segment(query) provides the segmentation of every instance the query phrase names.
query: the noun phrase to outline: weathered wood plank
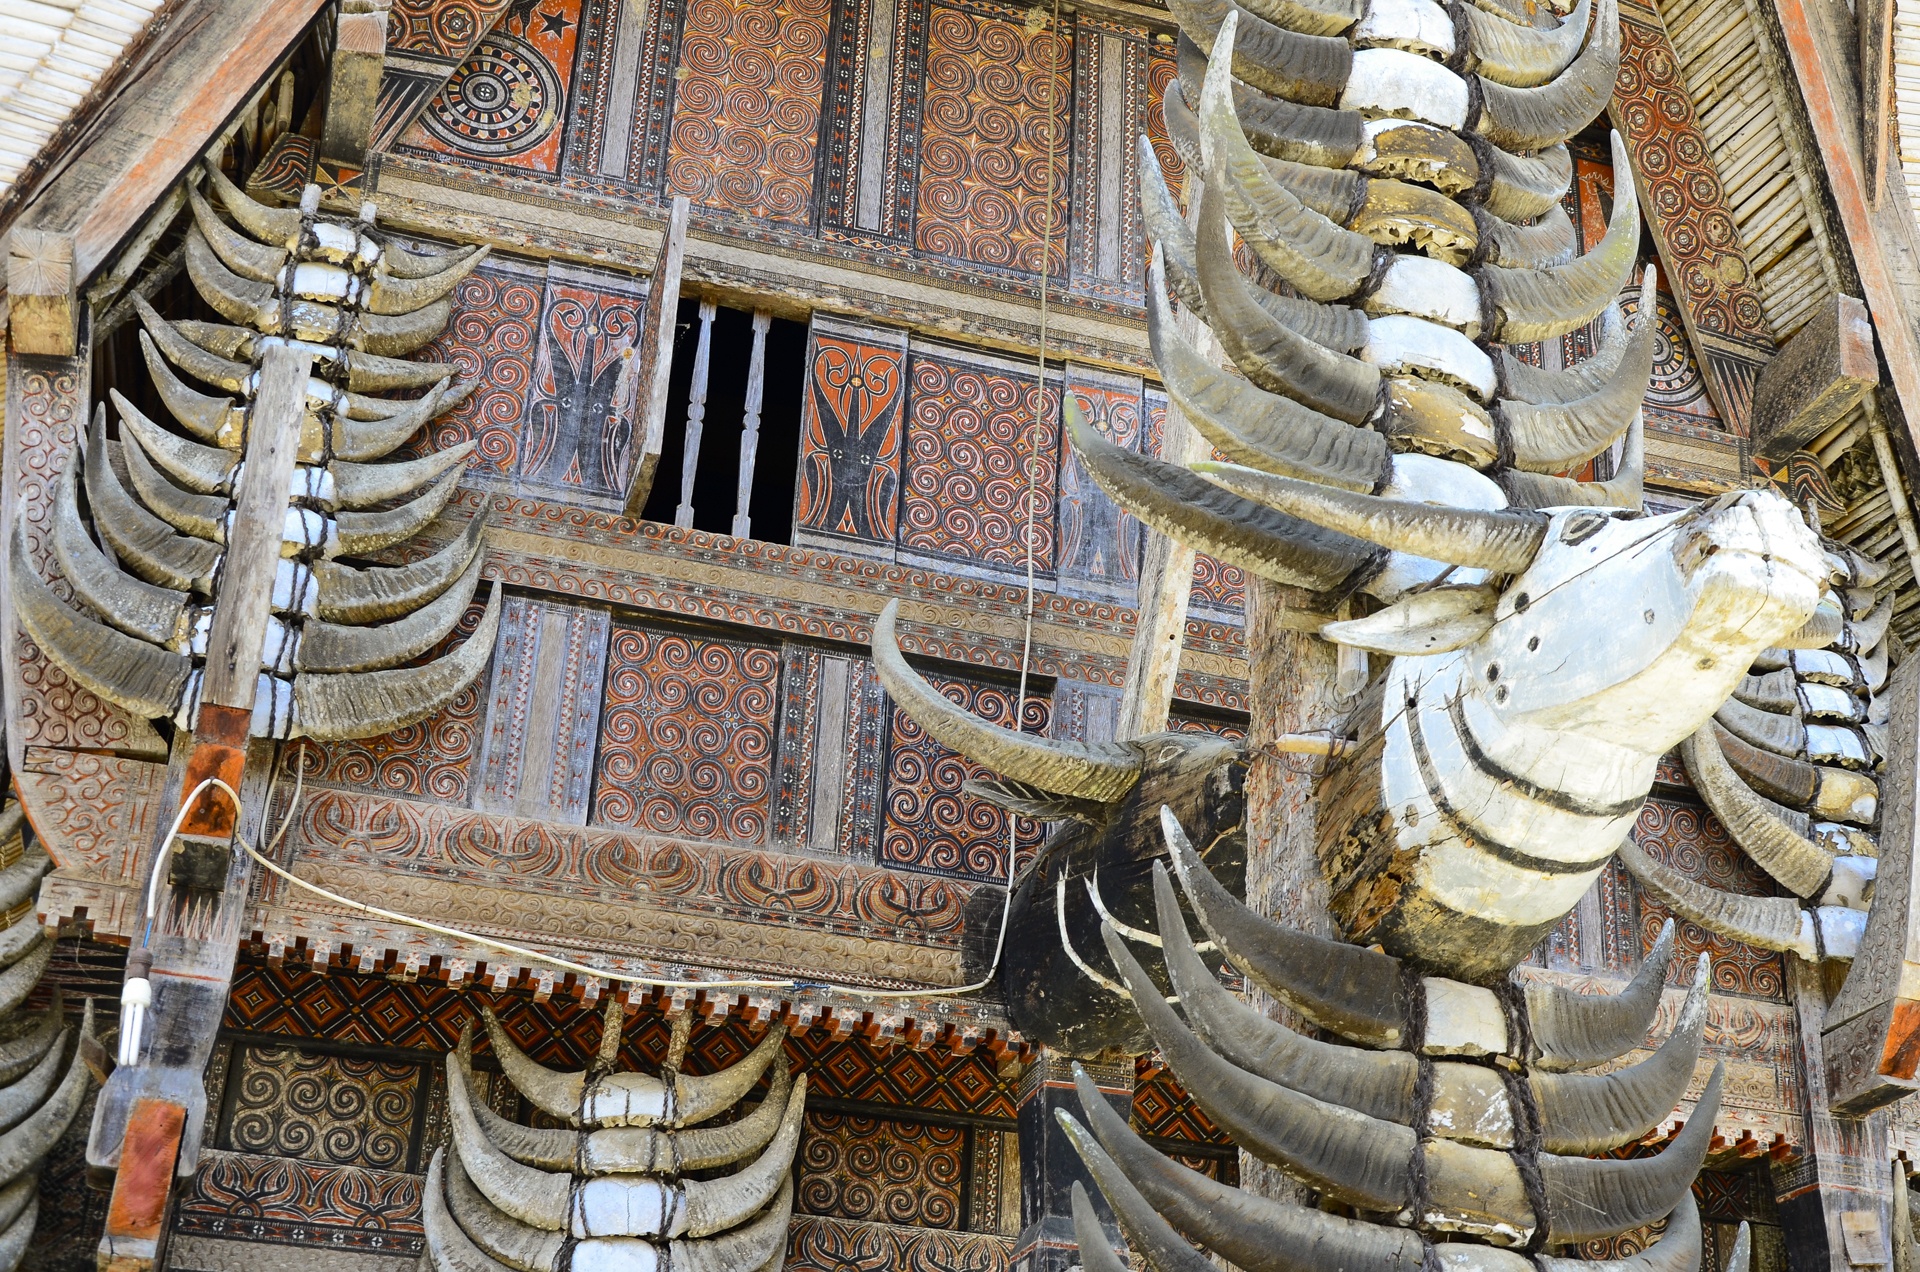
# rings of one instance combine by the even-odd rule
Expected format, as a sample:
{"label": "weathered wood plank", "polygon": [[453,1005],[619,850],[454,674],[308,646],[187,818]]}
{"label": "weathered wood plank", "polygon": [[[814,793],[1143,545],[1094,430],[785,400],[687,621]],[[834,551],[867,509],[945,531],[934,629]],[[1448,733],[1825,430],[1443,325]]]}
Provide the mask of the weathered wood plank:
{"label": "weathered wood plank", "polygon": [[627,484],[626,513],[638,519],[652,489],[663,448],[675,326],[683,271],[690,204],[686,196],[674,197],[666,226],[662,231],[648,293],[637,359],[637,392],[631,397],[634,412],[633,431],[637,446]]}
{"label": "weathered wood plank", "polygon": [[376,117],[377,99],[382,80],[391,0],[348,0],[337,19],[326,112],[319,154],[321,159],[363,168]]}
{"label": "weathered wood plank", "polygon": [[1837,423],[1879,378],[1871,323],[1863,302],[1843,295],[1834,297],[1790,340],[1764,369],[1755,387],[1752,434],[1754,454],[1777,464]]}
{"label": "weathered wood plank", "polygon": [[6,272],[12,343],[18,353],[69,357],[75,352],[76,329],[75,314],[76,286],[73,237],[69,233],[16,227],[8,238]]}

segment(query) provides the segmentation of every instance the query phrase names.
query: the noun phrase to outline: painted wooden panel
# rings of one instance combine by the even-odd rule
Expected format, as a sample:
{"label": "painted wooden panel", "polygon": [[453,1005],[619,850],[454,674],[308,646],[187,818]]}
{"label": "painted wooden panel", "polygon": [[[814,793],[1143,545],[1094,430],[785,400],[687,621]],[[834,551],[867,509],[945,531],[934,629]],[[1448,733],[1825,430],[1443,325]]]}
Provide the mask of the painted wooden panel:
{"label": "painted wooden panel", "polygon": [[901,468],[906,419],[906,333],[841,325],[816,317],[810,338],[796,501],[796,531],[891,546],[898,532]]}
{"label": "painted wooden panel", "polygon": [[[1058,507],[1060,544],[1058,572],[1061,590],[1111,599],[1132,605],[1139,574],[1142,529],[1136,519],[1123,511],[1100,489],[1077,455],[1068,447],[1060,467]],[[1138,449],[1144,437],[1141,380],[1069,366],[1067,385],[1089,423],[1111,442],[1128,449]]]}
{"label": "painted wooden panel", "polygon": [[568,109],[583,0],[522,0],[513,4],[462,63],[402,140],[433,152],[488,161],[552,175],[560,170],[561,141]]}
{"label": "painted wooden panel", "polygon": [[939,1229],[962,1227],[964,1166],[967,1131],[959,1126],[895,1120],[840,1112],[809,1111],[798,1155],[797,1212],[852,1220]]}
{"label": "painted wooden panel", "polygon": [[420,354],[421,358],[446,362],[457,368],[460,381],[480,381],[473,394],[457,408],[435,420],[431,449],[442,449],[472,439],[478,444],[469,464],[470,473],[485,468],[503,476],[518,471],[521,442],[519,425],[531,395],[534,359],[539,341],[545,284],[544,270],[495,258],[460,283],[455,292],[453,310],[446,330]]}
{"label": "painted wooden panel", "polygon": [[606,610],[514,595],[505,600],[493,664],[496,670],[487,700],[478,784],[472,804],[479,809],[579,824],[587,819],[608,651],[610,616]]}
{"label": "painted wooden panel", "polygon": [[574,498],[586,496],[617,504],[626,497],[622,475],[634,445],[633,428],[639,381],[636,360],[644,293],[629,282],[598,271],[577,270],[556,264],[550,267],[544,290],[528,404],[522,423],[518,470],[524,486]]}

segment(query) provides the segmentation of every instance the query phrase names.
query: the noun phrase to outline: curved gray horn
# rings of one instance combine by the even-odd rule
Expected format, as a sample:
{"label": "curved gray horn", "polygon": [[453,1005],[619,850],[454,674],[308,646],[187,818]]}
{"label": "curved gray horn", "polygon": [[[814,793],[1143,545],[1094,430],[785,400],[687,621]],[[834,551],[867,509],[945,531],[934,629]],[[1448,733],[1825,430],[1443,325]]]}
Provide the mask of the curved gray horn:
{"label": "curved gray horn", "polygon": [[[9,911],[23,904],[36,893],[38,881],[52,868],[52,861],[45,851],[36,846],[13,864],[0,871],[0,912]],[[8,929],[9,934],[19,924]],[[6,964],[11,965],[12,959],[8,959]]]}
{"label": "curved gray horn", "polygon": [[674,1113],[669,1121],[675,1126],[691,1126],[708,1120],[733,1107],[749,1092],[776,1057],[781,1056],[788,1030],[783,1021],[770,1027],[767,1036],[736,1064],[713,1074],[699,1076],[677,1075],[673,1084]]}
{"label": "curved gray horn", "polygon": [[[430,1244],[435,1242],[436,1222],[433,1202],[438,1201],[443,1214],[449,1214],[463,1234],[482,1255],[518,1272],[559,1272],[569,1240],[564,1232],[545,1230],[515,1219],[496,1208],[470,1179],[457,1152],[448,1153],[444,1148],[436,1150],[423,1197],[423,1216]],[[443,1194],[435,1198],[436,1183],[445,1188]],[[440,1239],[443,1246],[452,1235],[448,1233]],[[477,1114],[485,1110],[468,1102]],[[555,1131],[551,1133],[571,1136],[569,1132]]]}
{"label": "curved gray horn", "polygon": [[[41,1015],[38,1022],[23,1033],[0,1044],[0,1082],[11,1082],[35,1066],[64,1032],[64,1018],[57,998],[53,1007]],[[44,940],[38,922],[34,920],[30,923],[35,937]]]}
{"label": "curved gray horn", "polygon": [[[34,950],[45,937],[36,916],[29,914],[0,933],[0,968],[9,968]],[[0,1083],[11,1081],[17,1074],[5,1074],[5,1059],[0,1057]]]}
{"label": "curved gray horn", "polygon": [[352,348],[370,354],[394,357],[404,357],[431,342],[445,329],[452,312],[451,299],[443,298],[408,314],[393,316],[383,316],[363,312],[358,317],[349,339]]}
{"label": "curved gray horn", "polygon": [[1625,1160],[1572,1157],[1541,1153],[1537,1160],[1546,1200],[1548,1240],[1554,1244],[1610,1237],[1666,1216],[1685,1200],[1713,1139],[1724,1077],[1724,1063],[1716,1062],[1712,1075],[1681,1132],[1656,1157]]}
{"label": "curved gray horn", "polygon": [[302,213],[297,209],[277,209],[260,204],[249,197],[214,164],[204,167],[209,185],[238,224],[256,239],[263,242],[290,245],[297,241],[301,233]]}
{"label": "curved gray horn", "polygon": [[567,1227],[572,1180],[567,1172],[549,1172],[515,1162],[487,1139],[473,1116],[469,1094],[452,1054],[447,1059],[447,1104],[452,1143],[470,1180],[482,1195],[503,1213],[521,1222],[548,1231],[563,1232]]}
{"label": "curved gray horn", "polygon": [[1520,25],[1469,6],[1465,8],[1468,47],[1478,61],[1476,71],[1485,80],[1510,87],[1527,88],[1544,84],[1561,74],[1579,53],[1587,32],[1590,14],[1588,0],[1580,0],[1558,26],[1546,30]]}
{"label": "curved gray horn", "polygon": [[1825,850],[1796,831],[1773,811],[1774,806],[1745,785],[1725,758],[1709,722],[1681,743],[1682,758],[1704,801],[1725,824],[1730,835],[1766,873],[1801,899],[1821,896],[1832,876],[1832,858]]}
{"label": "curved gray horn", "polygon": [[435,273],[408,277],[395,274],[384,266],[376,270],[371,280],[367,305],[371,312],[382,315],[408,314],[446,296],[490,254],[490,247],[480,246]]}
{"label": "curved gray horn", "polygon": [[78,514],[77,483],[81,455],[77,447],[60,479],[48,535],[54,558],[75,595],[111,625],[153,644],[183,651],[191,633],[187,593],[141,581],[121,571],[91,540]]}
{"label": "curved gray horn", "polygon": [[1839,638],[1845,621],[1837,606],[1821,605],[1798,630],[1781,640],[1780,646],[1789,649],[1818,649],[1825,648]]}
{"label": "curved gray horn", "polygon": [[1587,396],[1560,404],[1539,405],[1511,399],[1501,399],[1498,407],[1517,469],[1538,473],[1557,473],[1581,464],[1610,447],[1637,419],[1652,369],[1657,325],[1654,314],[1654,269],[1648,266],[1643,275],[1640,306],[1635,316],[1633,332],[1618,364],[1606,383]]}
{"label": "curved gray horn", "polygon": [[777,1272],[784,1260],[791,1218],[794,1188],[792,1174],[783,1175],[775,1196],[758,1217],[724,1234],[704,1239],[676,1239],[669,1244],[669,1256],[664,1266],[674,1272]]}
{"label": "curved gray horn", "polygon": [[1343,491],[1258,471],[1239,465],[1206,461],[1188,466],[1235,494],[1340,533],[1419,557],[1501,573],[1521,573],[1530,566],[1547,534],[1548,518],[1536,512],[1453,508]]}
{"label": "curved gray horn", "polygon": [[370,393],[411,390],[427,388],[453,377],[458,370],[453,364],[433,361],[412,361],[355,350],[346,350],[339,355],[348,368],[348,388],[354,393]]}
{"label": "curved gray horn", "polygon": [[[35,1234],[39,1209],[38,1178],[27,1178],[17,1182],[13,1187],[23,1184],[28,1185],[19,1195],[20,1208],[17,1214],[0,1234],[0,1267],[11,1271],[19,1267]],[[10,1203],[15,1195],[0,1189],[0,1198]]]}
{"label": "curved gray horn", "polygon": [[194,222],[213,250],[228,267],[240,276],[270,285],[276,281],[290,253],[285,246],[269,246],[237,232],[220,220],[198,190],[189,185],[187,195]]}
{"label": "curved gray horn", "polygon": [[1416,1272],[1422,1265],[1422,1241],[1416,1232],[1348,1219],[1226,1185],[1178,1164],[1146,1143],[1106,1103],[1078,1065],[1074,1083],[1088,1125],[1084,1127],[1063,1108],[1054,1114],[1132,1237],[1150,1227],[1152,1218],[1241,1267],[1256,1267],[1271,1272],[1328,1272],[1329,1268],[1371,1272]]}
{"label": "curved gray horn", "polygon": [[1242,1070],[1216,1055],[1183,1025],[1110,925],[1102,924],[1106,949],[1170,1068],[1195,1101],[1238,1147],[1341,1203],[1376,1211],[1399,1212],[1413,1201],[1412,1164],[1419,1137],[1410,1129],[1352,1112],[1299,1093]]}
{"label": "curved gray horn", "polygon": [[1840,553],[1848,561],[1850,568],[1849,586],[1857,588],[1872,588],[1885,580],[1892,568],[1885,562],[1847,545],[1840,545]]}
{"label": "curved gray horn", "polygon": [[196,224],[189,228],[184,247],[184,258],[188,275],[198,293],[213,310],[229,321],[272,334],[281,332],[283,325],[280,300],[271,284],[241,277],[225,266]]}
{"label": "curved gray horn", "polygon": [[476,630],[460,647],[434,661],[417,667],[341,674],[305,673],[295,678],[293,698],[296,735],[323,741],[358,739],[387,733],[440,712],[471,684],[491,660],[501,612],[501,594],[497,581]]}
{"label": "curved gray horn", "polygon": [[766,1206],[789,1174],[804,1122],[807,1077],[803,1074],[794,1079],[779,1130],[755,1162],[735,1174],[709,1180],[686,1180],[682,1186],[685,1191],[685,1212],[684,1235],[698,1239],[738,1227]]}
{"label": "curved gray horn", "polygon": [[11,580],[16,616],[43,652],[77,684],[139,718],[151,719],[170,716],[178,705],[192,666],[188,657],[165,651],[68,608],[42,580],[26,555],[23,536],[26,522],[22,517],[12,543]]}
{"label": "curved gray horn", "polygon": [[1270,392],[1205,360],[1190,344],[1177,326],[1165,297],[1162,272],[1157,256],[1149,267],[1147,309],[1150,346],[1170,398],[1203,437],[1232,459],[1252,467],[1352,490],[1375,490],[1390,471],[1391,456],[1385,436],[1372,430],[1355,428],[1288,396]]}
{"label": "curved gray horn", "polygon": [[[1233,99],[1245,136],[1258,152],[1278,158],[1337,169],[1348,166],[1361,152],[1366,141],[1365,122],[1358,111],[1298,104],[1236,82],[1233,86]],[[1182,31],[1176,37],[1178,68],[1183,97],[1190,104],[1199,101],[1208,58]]]}
{"label": "curved gray horn", "polygon": [[1674,923],[1669,918],[1629,984],[1616,995],[1591,995],[1540,980],[1528,980],[1524,989],[1531,1031],[1538,1053],[1533,1067],[1544,1072],[1562,1072],[1604,1064],[1642,1045],[1657,1013],[1674,945]]}
{"label": "curved gray horn", "polygon": [[1706,997],[1709,984],[1709,958],[1703,953],[1698,959],[1696,975],[1672,1032],[1650,1058],[1607,1074],[1534,1074],[1530,1080],[1540,1117],[1544,1151],[1562,1154],[1605,1153],[1640,1138],[1674,1110],[1690,1082],[1700,1048],[1706,1017]]}
{"label": "curved gray horn", "polygon": [[164,429],[143,414],[116,389],[110,389],[108,395],[119,413],[123,433],[133,433],[140,448],[169,478],[192,491],[205,494],[225,491],[239,460],[234,452],[189,441]]}
{"label": "curved gray horn", "polygon": [[1157,923],[1172,988],[1193,1031],[1214,1051],[1243,1070],[1256,1073],[1303,1095],[1387,1121],[1410,1125],[1417,1113],[1416,1089],[1421,1065],[1411,1053],[1402,1051],[1369,1051],[1307,1038],[1269,1017],[1220,985],[1194,948],[1163,863],[1153,863]]}
{"label": "curved gray horn", "polygon": [[195,538],[222,544],[225,540],[227,515],[231,506],[226,497],[200,494],[182,490],[165,477],[153,463],[142,444],[138,429],[123,430],[120,450],[136,495],[147,508],[176,530]]}
{"label": "curved gray horn", "polygon": [[104,405],[99,408],[88,437],[84,476],[95,527],[127,569],[148,582],[171,589],[211,594],[211,577],[222,555],[217,544],[180,535],[127,492],[108,461]]}
{"label": "curved gray horn", "polygon": [[66,1039],[72,1030],[63,1030],[58,1040],[34,1068],[16,1082],[0,1089],[0,1130],[12,1129],[42,1104],[53,1089],[59,1076],[60,1060],[65,1052]]}
{"label": "curved gray horn", "polygon": [[364,555],[411,538],[423,530],[437,518],[456,493],[465,468],[455,467],[444,472],[423,492],[408,502],[392,509],[373,512],[341,512],[335,515],[339,552],[343,555]]}
{"label": "curved gray horn", "polygon": [[[1128,1272],[1128,1264],[1108,1243],[1106,1234],[1093,1208],[1084,1184],[1077,1180],[1072,1185],[1071,1202],[1075,1238],[1077,1243],[1080,1263],[1083,1272]],[[1062,1110],[1056,1110],[1056,1117],[1072,1137],[1071,1117]]]}
{"label": "curved gray horn", "polygon": [[336,506],[346,509],[362,508],[404,496],[464,461],[478,445],[474,439],[410,460],[384,464],[361,464],[336,459],[327,465],[333,478]]}
{"label": "curved gray horn", "polygon": [[[1091,1176],[1107,1198],[1127,1242],[1139,1253],[1149,1272],[1207,1272],[1216,1266],[1205,1250],[1195,1249],[1159,1216],[1065,1108],[1055,1108],[1054,1117],[1086,1165]],[[1076,1180],[1072,1195],[1076,1237],[1082,1257],[1082,1272],[1118,1271],[1129,1266],[1109,1245],[1083,1185]],[[1250,1266],[1266,1269],[1276,1266],[1270,1254]]]}
{"label": "curved gray horn", "polygon": [[1754,897],[1729,893],[1695,881],[1656,862],[1629,840],[1622,843],[1617,855],[1625,868],[1664,904],[1680,916],[1711,932],[1763,949],[1793,953],[1811,962],[1819,958],[1812,917],[1791,899],[1779,897]]}
{"label": "curved gray horn", "polygon": [[1123,744],[1094,745],[1043,738],[989,724],[950,701],[915,672],[900,653],[896,633],[898,601],[889,601],[876,621],[871,644],[876,669],[893,700],[936,741],[999,774],[1057,794],[1110,803],[1123,797],[1138,782],[1142,761],[1136,750]]}
{"label": "curved gray horn", "polygon": [[1617,302],[1603,310],[1599,343],[1593,354],[1583,361],[1561,370],[1546,370],[1523,363],[1508,349],[1499,350],[1497,359],[1505,397],[1522,402],[1537,404],[1563,404],[1589,397],[1612,381],[1636,329],[1630,326]]}
{"label": "curved gray horn", "polygon": [[[1767,711],[1736,699],[1730,699],[1715,710],[1714,719],[1738,740],[1783,758],[1796,759],[1806,754],[1807,735],[1805,723],[1798,715]],[[1792,677],[1791,669],[1786,669],[1782,674]]]}
{"label": "curved gray horn", "polygon": [[449,407],[446,385],[443,381],[418,399],[405,404],[402,409],[382,418],[364,421],[335,416],[330,425],[330,438],[334,456],[352,463],[380,459],[394,450]]}
{"label": "curved gray horn", "polygon": [[249,365],[210,352],[186,337],[172,324],[160,316],[139,293],[134,292],[132,298],[146,333],[169,363],[197,379],[230,393],[240,393],[246,389],[251,373]]}
{"label": "curved gray horn", "polygon": [[1112,444],[1088,423],[1071,394],[1064,401],[1064,414],[1074,449],[1099,486],[1117,503],[1149,527],[1191,547],[1273,581],[1323,592],[1339,588],[1383,555],[1379,549],[1235,496],[1184,468]]}
{"label": "curved gray horn", "polygon": [[1383,953],[1302,933],[1257,915],[1229,893],[1206,868],[1171,810],[1162,806],[1161,825],[1184,894],[1205,930],[1239,972],[1319,1026],[1365,1046],[1397,1048],[1407,1044],[1408,1001],[1399,961]]}
{"label": "curved gray horn", "polygon": [[490,1006],[481,1002],[479,1012],[496,1060],[517,1092],[545,1114],[565,1120],[569,1126],[578,1125],[587,1084],[585,1072],[552,1070],[533,1061],[508,1037]]}
{"label": "curved gray horn", "polygon": [[475,1098],[470,1057],[457,1048],[452,1054],[463,1082],[467,1084],[468,1104],[481,1131],[490,1143],[517,1162],[545,1170],[571,1171],[577,1166],[581,1150],[581,1136],[573,1129],[523,1126],[505,1119]]}
{"label": "curved gray horn", "polygon": [[0,1178],[10,1182],[40,1163],[73,1122],[88,1091],[90,1075],[76,1049],[61,1083],[43,1104],[24,1120],[0,1137]]}
{"label": "curved gray horn", "polygon": [[466,612],[484,562],[477,553],[462,578],[438,598],[405,617],[376,628],[334,624],[315,619],[305,622],[295,653],[294,668],[301,672],[353,672],[392,667],[425,653],[451,632]]}
{"label": "curved gray horn", "polygon": [[1557,202],[1533,225],[1517,225],[1488,214],[1476,218],[1480,236],[1480,252],[1484,263],[1515,269],[1540,269],[1562,265],[1573,260],[1578,246],[1577,237],[1570,218]]}
{"label": "curved gray horn", "polygon": [[[1217,188],[1209,182],[1202,196],[1195,243],[1197,278],[1214,322],[1211,328],[1228,355],[1253,384],[1352,425],[1365,420],[1380,407],[1381,373],[1376,366],[1310,341],[1271,317],[1252,296],[1253,288],[1233,262]],[[1167,321],[1162,313],[1154,325]]]}
{"label": "curved gray horn", "polygon": [[467,567],[480,553],[486,519],[484,513],[473,517],[459,534],[437,553],[406,566],[356,568],[328,560],[313,563],[318,617],[331,622],[364,624],[402,617],[439,596],[466,572]]}
{"label": "curved gray horn", "polygon": [[1568,140],[1599,115],[1611,99],[1619,68],[1621,40],[1617,0],[1600,0],[1590,37],[1580,55],[1551,82],[1532,88],[1510,88],[1484,75],[1479,78],[1480,108],[1470,127],[1498,147],[1518,153],[1529,153]]}
{"label": "curved gray horn", "polygon": [[1233,5],[1208,5],[1196,0],[1170,0],[1169,8],[1181,30],[1228,73],[1260,91],[1301,104],[1328,108],[1336,105],[1351,73],[1353,50],[1347,39],[1291,32]]}
{"label": "curved gray horn", "polygon": [[[633,1127],[614,1127],[592,1131],[578,1150],[578,1166],[584,1174],[677,1173],[731,1164],[763,1151],[783,1121],[792,1077],[784,1057],[774,1058],[769,1089],[759,1106],[744,1118],[723,1125],[678,1131]],[[577,1136],[556,1131],[569,1137],[568,1161],[573,1163]],[[512,1146],[494,1136],[512,1156]]]}
{"label": "curved gray horn", "polygon": [[1487,159],[1488,189],[1483,207],[1494,219],[1507,223],[1532,221],[1559,206],[1570,185],[1573,170],[1571,154],[1566,145],[1558,145],[1531,156],[1516,156],[1492,146],[1486,147],[1482,155]]}
{"label": "curved gray horn", "polygon": [[[1751,1262],[1751,1237],[1749,1223],[1743,1220],[1738,1227],[1725,1272],[1750,1272]],[[1904,1163],[1898,1163],[1895,1167],[1904,1171]],[[1558,1268],[1551,1272],[1561,1272]]]}
{"label": "curved gray horn", "polygon": [[149,334],[141,330],[139,337],[142,353],[155,388],[169,413],[189,432],[205,441],[214,441],[227,431],[235,413],[233,398],[204,394],[190,388],[176,376]]}
{"label": "curved gray horn", "polygon": [[[1715,721],[1715,738],[1728,762],[1747,784],[1768,797],[1794,807],[1804,808],[1813,804],[1819,796],[1822,778],[1821,771],[1815,764],[1762,748],[1728,732]],[[1742,704],[1723,704],[1721,710],[1728,710],[1729,706]],[[1752,712],[1761,717],[1771,713]]]}
{"label": "curved gray horn", "polygon": [[1202,145],[1208,156],[1208,186],[1220,186],[1227,215],[1256,255],[1308,299],[1334,301],[1357,291],[1372,272],[1375,246],[1369,237],[1344,229],[1303,205],[1297,197],[1275,182],[1255,183],[1266,172],[1249,144],[1235,112],[1231,73],[1224,52],[1231,50],[1238,14],[1230,14],[1222,25],[1207,70],[1198,107]]}
{"label": "curved gray horn", "polygon": [[1539,509],[1572,506],[1612,507],[1638,511],[1644,504],[1645,453],[1643,412],[1637,411],[1627,433],[1616,475],[1602,482],[1586,482],[1563,477],[1504,469],[1493,476],[1508,497],[1510,506],[1523,509]]}
{"label": "curved gray horn", "polygon": [[1316,0],[1312,3],[1303,3],[1299,0],[1252,0],[1243,6],[1245,10],[1287,30],[1306,34],[1327,36],[1344,34],[1360,17],[1365,6],[1357,0]]}
{"label": "curved gray horn", "polygon": [[[1523,343],[1561,336],[1587,323],[1612,303],[1631,275],[1639,250],[1640,220],[1636,194],[1623,143],[1617,132],[1611,135],[1616,176],[1615,200],[1608,230],[1592,250],[1565,265],[1540,269],[1515,269],[1490,264],[1479,266],[1474,275],[1495,314],[1494,341]],[[1616,1],[1604,0],[1610,8]]]}
{"label": "curved gray horn", "polygon": [[11,1012],[20,1006],[42,978],[53,954],[53,941],[44,940],[0,973],[0,1015]]}
{"label": "curved gray horn", "polygon": [[[1697,1204],[1690,1195],[1683,1197],[1667,1219],[1666,1227],[1658,1239],[1637,1253],[1613,1260],[1594,1260],[1565,1258],[1539,1254],[1532,1257],[1539,1272],[1698,1272],[1702,1259],[1701,1227]],[[1747,1272],[1738,1255],[1739,1243],[1745,1240],[1746,1225],[1742,1223],[1734,1260],[1729,1263],[1727,1272]]]}

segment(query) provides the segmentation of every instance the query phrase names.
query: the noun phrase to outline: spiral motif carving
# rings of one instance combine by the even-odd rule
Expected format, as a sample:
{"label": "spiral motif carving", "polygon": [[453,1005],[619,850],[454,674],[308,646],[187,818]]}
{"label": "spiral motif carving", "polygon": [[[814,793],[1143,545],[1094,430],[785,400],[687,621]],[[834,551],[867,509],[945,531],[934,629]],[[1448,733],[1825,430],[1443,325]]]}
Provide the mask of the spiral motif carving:
{"label": "spiral motif carving", "polygon": [[1057,388],[1049,386],[1043,398],[1032,380],[927,355],[915,355],[909,363],[910,403],[900,535],[904,547],[991,564],[1018,568],[1026,563],[1030,479],[1034,502],[1031,528],[1035,569],[1045,572],[1054,569],[1059,437]]}
{"label": "spiral motif carving", "polygon": [[[1785,895],[1734,843],[1722,824],[1708,810],[1692,805],[1650,799],[1643,807],[1633,833],[1634,840],[1650,857],[1696,880],[1730,893],[1764,896]],[[1676,985],[1691,983],[1695,957],[1704,950],[1711,958],[1710,981],[1715,992],[1785,1001],[1786,975],[1783,956],[1712,934],[1674,916],[1656,900],[1640,892],[1637,924],[1641,950],[1651,947],[1667,917],[1676,917],[1676,946],[1668,978]]]}
{"label": "spiral motif carving", "polygon": [[420,356],[457,366],[460,379],[480,381],[474,393],[461,406],[435,420],[432,449],[443,449],[474,438],[477,452],[468,463],[489,465],[503,476],[516,471],[519,427],[530,385],[542,295],[538,287],[484,267],[463,280],[454,294],[453,314],[447,327]]}
{"label": "spiral motif carving", "polygon": [[407,1170],[409,1147],[423,1072],[418,1066],[303,1052],[293,1047],[242,1046],[232,1080],[237,1096],[226,1139],[237,1150],[327,1163],[385,1170]]}
{"label": "spiral motif carving", "polygon": [[845,1114],[809,1112],[802,1144],[796,1208],[804,1212],[869,1222],[941,1229],[958,1228],[961,1212],[961,1180],[966,1131],[961,1127],[886,1120]]}

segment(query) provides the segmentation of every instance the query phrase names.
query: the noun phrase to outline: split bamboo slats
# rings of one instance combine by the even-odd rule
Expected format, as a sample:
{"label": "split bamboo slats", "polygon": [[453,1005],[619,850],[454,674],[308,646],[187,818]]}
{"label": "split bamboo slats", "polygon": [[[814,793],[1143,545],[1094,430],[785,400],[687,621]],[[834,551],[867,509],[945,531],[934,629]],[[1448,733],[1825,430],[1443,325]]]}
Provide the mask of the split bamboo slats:
{"label": "split bamboo slats", "polygon": [[162,0],[0,0],[0,198],[4,198],[23,170],[73,116],[161,7]]}

